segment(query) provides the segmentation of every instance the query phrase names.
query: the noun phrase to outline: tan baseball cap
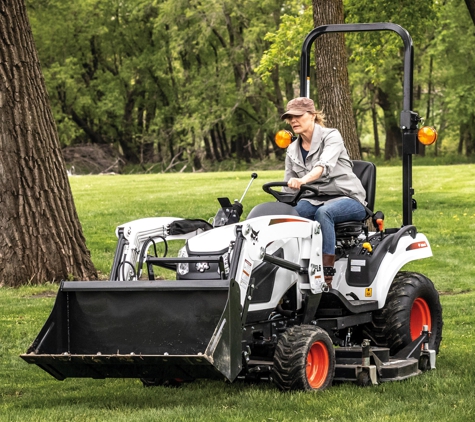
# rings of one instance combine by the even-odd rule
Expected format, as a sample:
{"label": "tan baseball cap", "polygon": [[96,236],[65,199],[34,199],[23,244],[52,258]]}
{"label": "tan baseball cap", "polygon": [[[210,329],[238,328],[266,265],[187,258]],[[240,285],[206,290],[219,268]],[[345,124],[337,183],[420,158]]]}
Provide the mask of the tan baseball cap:
{"label": "tan baseball cap", "polygon": [[300,116],[308,112],[315,114],[316,112],[315,106],[313,101],[309,98],[305,97],[298,97],[288,102],[285,113],[281,117],[282,121],[283,120],[292,116]]}

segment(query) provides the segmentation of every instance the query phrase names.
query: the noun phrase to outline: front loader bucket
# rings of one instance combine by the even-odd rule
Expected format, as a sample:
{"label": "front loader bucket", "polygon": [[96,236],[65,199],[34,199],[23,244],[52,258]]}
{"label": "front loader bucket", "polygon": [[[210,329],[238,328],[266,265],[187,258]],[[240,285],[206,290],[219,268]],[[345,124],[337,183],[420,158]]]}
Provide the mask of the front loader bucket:
{"label": "front loader bucket", "polygon": [[24,360],[37,365],[59,380],[71,377],[104,378],[112,377],[173,379],[216,378],[234,380],[241,370],[241,337],[240,288],[234,280],[184,280],[168,281],[159,280],[155,281],[119,281],[63,282],[60,287],[52,313],[26,354],[20,355]]}

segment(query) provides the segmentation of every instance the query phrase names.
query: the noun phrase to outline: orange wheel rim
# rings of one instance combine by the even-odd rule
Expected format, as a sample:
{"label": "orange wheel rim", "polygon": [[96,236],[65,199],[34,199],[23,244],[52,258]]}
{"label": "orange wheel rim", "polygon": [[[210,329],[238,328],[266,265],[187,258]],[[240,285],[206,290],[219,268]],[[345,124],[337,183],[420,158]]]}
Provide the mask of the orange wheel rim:
{"label": "orange wheel rim", "polygon": [[427,325],[430,332],[431,330],[431,316],[430,309],[426,301],[421,298],[417,298],[414,302],[411,310],[410,319],[410,328],[411,336],[412,340],[413,340],[420,336],[422,331],[423,325]]}
{"label": "orange wheel rim", "polygon": [[310,385],[313,389],[318,389],[324,384],[328,374],[329,370],[329,354],[327,349],[324,343],[320,341],[316,341],[311,347],[309,351],[307,356],[307,360],[306,373],[308,381]]}

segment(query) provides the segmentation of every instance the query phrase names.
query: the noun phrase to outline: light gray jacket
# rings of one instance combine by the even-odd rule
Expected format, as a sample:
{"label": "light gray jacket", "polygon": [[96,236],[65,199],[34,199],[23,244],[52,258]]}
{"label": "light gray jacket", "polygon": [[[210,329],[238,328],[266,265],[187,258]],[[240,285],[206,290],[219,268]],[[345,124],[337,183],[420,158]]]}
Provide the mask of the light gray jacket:
{"label": "light gray jacket", "polygon": [[[324,169],[321,177],[312,183],[318,187],[319,192],[323,195],[340,195],[350,197],[357,200],[365,206],[365,191],[360,181],[352,171],[353,165],[348,154],[341,135],[337,129],[325,128],[315,123],[315,128],[312,136],[311,147],[304,163],[300,147],[300,140],[298,139],[291,144],[287,149],[284,180],[287,181],[293,177],[300,178],[304,176],[317,166],[322,166]],[[308,201],[315,205],[321,204],[324,201],[311,199]],[[293,189],[285,187],[282,189],[287,192],[297,192]]]}

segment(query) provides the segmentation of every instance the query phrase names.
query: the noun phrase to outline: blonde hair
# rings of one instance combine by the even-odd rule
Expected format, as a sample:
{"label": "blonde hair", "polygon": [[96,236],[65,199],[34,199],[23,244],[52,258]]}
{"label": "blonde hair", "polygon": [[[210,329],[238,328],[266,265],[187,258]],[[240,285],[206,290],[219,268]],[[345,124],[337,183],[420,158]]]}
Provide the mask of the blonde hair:
{"label": "blonde hair", "polygon": [[315,118],[315,122],[320,125],[320,126],[325,127],[326,117],[322,110],[316,110]]}
{"label": "blonde hair", "polygon": [[[313,113],[309,112],[307,113],[314,114],[315,118],[314,120],[315,122],[316,123],[323,127],[325,127],[326,119],[326,117],[322,110],[316,110],[316,113]],[[286,123],[290,124],[291,122],[291,118],[286,118],[285,121]]]}

